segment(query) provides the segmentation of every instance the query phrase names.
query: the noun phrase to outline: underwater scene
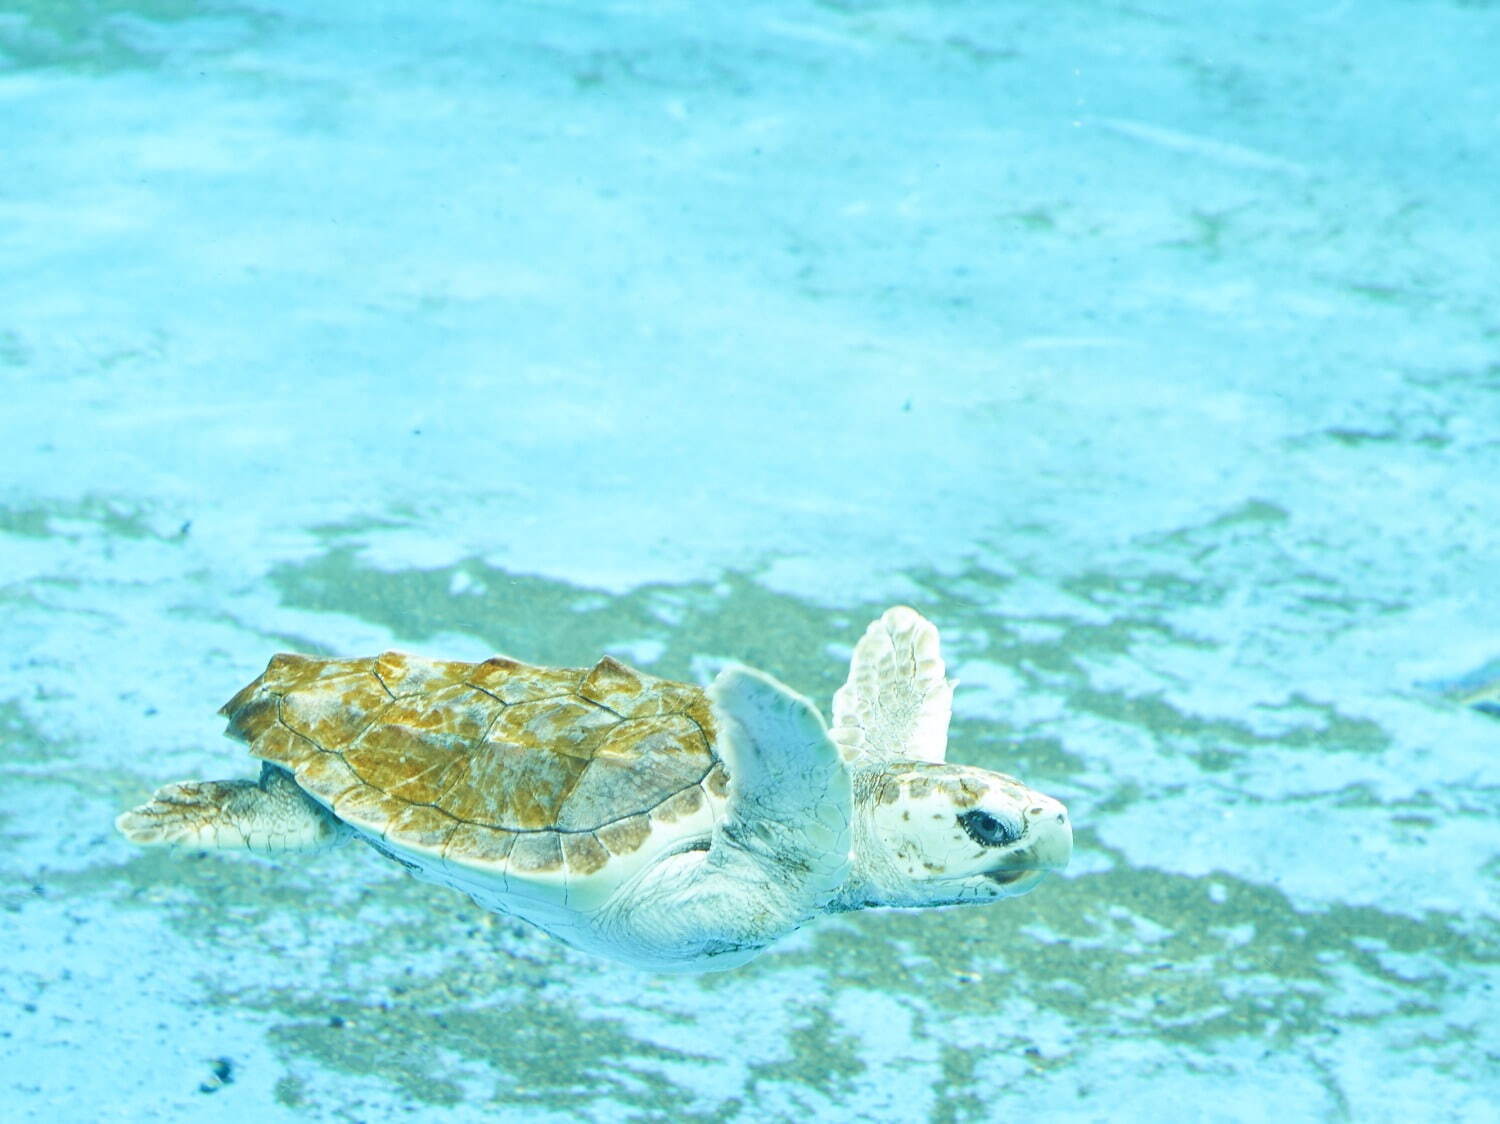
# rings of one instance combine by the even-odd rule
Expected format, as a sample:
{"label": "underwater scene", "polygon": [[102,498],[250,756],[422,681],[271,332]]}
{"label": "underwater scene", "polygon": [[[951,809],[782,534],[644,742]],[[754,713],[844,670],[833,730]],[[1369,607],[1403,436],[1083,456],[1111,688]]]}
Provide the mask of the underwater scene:
{"label": "underwater scene", "polygon": [[[1038,2],[333,0],[16,0],[0,9],[0,1048],[0,1116],[13,1121],[1369,1121],[1496,1121],[1500,1084],[1500,4],[1484,0]],[[828,724],[867,625],[905,605],[934,625],[953,690],[947,761],[1009,776],[1067,806],[1072,857],[1023,896],[955,908],[845,909],[822,894],[755,958],[724,971],[672,973],[579,949],[356,842],[325,849],[137,847],[114,821],[172,781],[255,779],[261,766],[215,712],[284,652],[339,660],[380,655],[632,670],[702,688],[741,663],[811,701]],[[706,807],[752,833],[778,807],[791,840],[885,804],[745,766]],[[772,914],[807,863],[777,850],[736,901]],[[698,840],[668,818],[650,821],[680,864],[719,863],[731,843],[724,820]],[[964,815],[980,847],[1010,840],[1003,818]],[[919,740],[941,754],[941,683]]]}

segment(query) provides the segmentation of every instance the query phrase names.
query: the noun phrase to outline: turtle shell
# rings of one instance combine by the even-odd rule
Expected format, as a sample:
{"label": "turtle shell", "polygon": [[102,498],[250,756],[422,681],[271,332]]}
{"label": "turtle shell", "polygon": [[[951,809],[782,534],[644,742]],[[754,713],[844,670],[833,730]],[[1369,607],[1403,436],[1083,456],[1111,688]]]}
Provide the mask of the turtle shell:
{"label": "turtle shell", "polygon": [[713,719],[703,689],[647,675],[607,657],[591,668],[546,669],[499,657],[476,663],[438,661],[389,652],[363,659],[320,659],[287,654],[274,656],[264,674],[224,705],[229,734],[248,743],[256,756],[291,770],[300,786],[382,848],[441,858],[444,864],[525,874],[592,875],[616,857],[637,851],[654,829],[694,815],[708,798],[725,794],[725,774],[714,753]]}

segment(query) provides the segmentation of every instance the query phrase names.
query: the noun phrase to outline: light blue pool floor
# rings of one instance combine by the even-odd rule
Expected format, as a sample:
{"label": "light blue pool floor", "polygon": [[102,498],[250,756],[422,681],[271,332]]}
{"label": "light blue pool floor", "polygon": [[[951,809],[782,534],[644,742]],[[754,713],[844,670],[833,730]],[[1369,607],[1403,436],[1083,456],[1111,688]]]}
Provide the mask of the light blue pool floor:
{"label": "light blue pool floor", "polygon": [[[762,4],[329,5],[36,3],[0,15],[0,871],[0,1096],[24,1120],[876,1120],[1121,1119],[1490,1120],[1500,1087],[1496,902],[1500,723],[1485,686],[1500,678],[1500,321],[1496,311],[1500,12],[1488,5],[1197,6]],[[1030,896],[986,910],[851,915],[816,923],[746,969],[710,978],[659,978],[586,958],[353,847],[308,860],[142,853],[113,835],[111,818],[164,780],[249,773],[213,711],[280,649],[588,663],[607,650],[658,673],[695,680],[725,657],[760,665],[826,704],[864,622],[899,600],[937,621],[958,680],[952,756],[1014,773],[1069,802],[1078,831],[1074,866]]]}

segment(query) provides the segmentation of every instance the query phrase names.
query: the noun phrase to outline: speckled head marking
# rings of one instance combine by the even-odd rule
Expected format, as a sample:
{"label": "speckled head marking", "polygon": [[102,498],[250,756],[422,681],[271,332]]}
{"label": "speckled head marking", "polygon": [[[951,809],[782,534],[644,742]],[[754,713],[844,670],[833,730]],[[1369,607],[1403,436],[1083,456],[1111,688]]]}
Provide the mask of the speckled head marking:
{"label": "speckled head marking", "polygon": [[862,771],[857,777],[861,814],[856,823],[856,876],[848,890],[846,909],[867,905],[923,906],[983,902],[1019,895],[1034,887],[1048,871],[1065,867],[1071,854],[1071,828],[1063,805],[1008,776],[973,767],[900,760]]}

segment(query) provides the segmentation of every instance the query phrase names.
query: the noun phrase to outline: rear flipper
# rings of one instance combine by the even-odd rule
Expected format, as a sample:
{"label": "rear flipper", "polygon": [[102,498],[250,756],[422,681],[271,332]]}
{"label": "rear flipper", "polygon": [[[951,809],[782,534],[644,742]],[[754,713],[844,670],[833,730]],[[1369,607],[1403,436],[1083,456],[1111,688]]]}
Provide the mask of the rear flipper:
{"label": "rear flipper", "polygon": [[324,850],[344,840],[350,829],[304,792],[286,770],[264,762],[259,782],[243,780],[174,783],[157,790],[150,801],[118,816],[115,826],[129,841],[143,845],[177,845],[191,848],[244,849],[263,852]]}

